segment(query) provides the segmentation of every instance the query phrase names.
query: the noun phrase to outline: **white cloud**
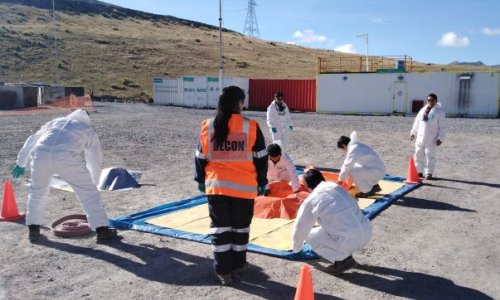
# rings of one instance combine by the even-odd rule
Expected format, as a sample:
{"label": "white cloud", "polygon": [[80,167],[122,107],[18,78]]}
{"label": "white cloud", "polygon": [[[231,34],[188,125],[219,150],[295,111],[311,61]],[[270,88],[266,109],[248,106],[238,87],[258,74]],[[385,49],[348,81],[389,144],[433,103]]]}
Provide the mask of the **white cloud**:
{"label": "white cloud", "polygon": [[298,44],[292,41],[287,41],[286,44],[289,45],[296,45]]}
{"label": "white cloud", "polygon": [[300,42],[305,43],[323,42],[327,41],[327,37],[323,35],[319,35],[314,32],[315,31],[310,29],[306,29],[301,31],[299,30],[294,33],[293,36],[296,39]]}
{"label": "white cloud", "polygon": [[484,35],[491,36],[500,35],[500,28],[493,28],[485,27],[487,28],[483,28],[482,32]]}
{"label": "white cloud", "polygon": [[354,49],[354,45],[352,44],[344,44],[339,46],[334,49],[335,51],[347,53],[355,54],[358,52]]}
{"label": "white cloud", "polygon": [[444,47],[468,47],[470,43],[469,38],[467,37],[459,37],[456,33],[452,32],[447,32],[449,33],[445,33],[437,43],[439,46]]}

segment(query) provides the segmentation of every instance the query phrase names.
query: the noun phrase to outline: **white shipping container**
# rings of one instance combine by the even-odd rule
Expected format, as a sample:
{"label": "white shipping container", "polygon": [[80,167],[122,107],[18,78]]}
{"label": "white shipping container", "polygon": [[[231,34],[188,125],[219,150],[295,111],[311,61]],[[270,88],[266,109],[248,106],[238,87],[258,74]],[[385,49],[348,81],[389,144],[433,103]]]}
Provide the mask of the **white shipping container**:
{"label": "white shipping container", "polygon": [[[220,94],[219,81],[218,77],[209,77],[185,76],[180,78],[153,78],[153,94],[154,104],[161,105],[175,105],[188,107],[209,108],[216,108]],[[223,77],[223,87],[234,85],[238,86],[244,90],[246,95],[244,105],[248,108],[248,94],[249,80],[246,78],[232,77]]]}
{"label": "white shipping container", "polygon": [[481,116],[496,117],[499,112],[500,90],[500,73],[473,72],[464,74],[454,73],[439,72],[435,73],[400,73],[378,74],[349,73],[343,74],[323,74],[318,76],[317,83],[317,93],[318,97],[317,112],[327,112],[353,114],[359,113],[364,114],[409,114],[413,112],[414,101],[425,101],[429,93],[435,93],[448,115],[471,116]]}

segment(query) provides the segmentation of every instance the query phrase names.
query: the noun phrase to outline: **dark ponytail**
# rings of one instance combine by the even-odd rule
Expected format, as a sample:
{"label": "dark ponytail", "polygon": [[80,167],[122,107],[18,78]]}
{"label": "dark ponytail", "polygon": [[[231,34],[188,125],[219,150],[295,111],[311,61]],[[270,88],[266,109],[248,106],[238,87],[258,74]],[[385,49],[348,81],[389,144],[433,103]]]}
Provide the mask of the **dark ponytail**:
{"label": "dark ponytail", "polygon": [[229,130],[228,123],[230,118],[233,113],[239,113],[239,107],[240,101],[244,101],[245,97],[244,91],[240,88],[236,86],[231,86],[223,88],[222,93],[219,98],[216,116],[214,120],[214,135],[212,139],[217,145],[221,145],[222,143],[226,141]]}

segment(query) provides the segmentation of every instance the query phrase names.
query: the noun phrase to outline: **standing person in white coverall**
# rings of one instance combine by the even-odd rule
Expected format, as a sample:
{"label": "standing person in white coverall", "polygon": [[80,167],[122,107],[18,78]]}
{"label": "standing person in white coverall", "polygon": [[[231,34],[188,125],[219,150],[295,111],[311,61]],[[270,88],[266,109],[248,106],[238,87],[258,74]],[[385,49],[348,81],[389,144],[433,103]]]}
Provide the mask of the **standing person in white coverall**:
{"label": "standing person in white coverall", "polygon": [[282,150],[287,151],[288,149],[288,133],[293,130],[290,113],[288,108],[284,101],[284,96],[282,92],[275,92],[275,98],[267,108],[267,125],[270,130],[273,142],[279,140],[281,141],[284,149]]}
{"label": "standing person in white coverall", "polygon": [[295,165],[289,155],[281,149],[282,147],[281,141],[278,140],[267,146],[267,151],[269,156],[269,160],[267,178],[269,183],[283,180],[287,181],[291,181],[292,189],[294,193],[299,192],[300,188],[300,183],[299,179]]}
{"label": "standing person in white coverall", "polygon": [[[370,241],[372,234],[371,222],[363,214],[354,198],[341,186],[333,182],[326,182],[320,171],[315,169],[309,169],[304,175],[304,180],[307,187],[312,192],[300,206],[293,230],[293,252],[300,252],[303,246],[304,241],[308,243],[316,253],[334,264],[327,267],[326,271],[334,275],[338,275],[353,267],[357,264],[351,254],[363,247]],[[317,222],[319,226],[313,227]]]}
{"label": "standing person in white coverall", "polygon": [[372,196],[381,191],[381,189],[378,182],[384,178],[386,169],[383,161],[373,149],[362,143],[358,142],[357,134],[355,131],[351,133],[350,138],[342,135],[337,142],[337,147],[345,151],[347,153],[339,175],[338,183],[342,184],[350,175],[354,183],[360,191],[355,197],[364,198]]}
{"label": "standing person in white coverall", "polygon": [[27,139],[17,158],[16,165],[12,172],[14,178],[21,176],[24,172],[29,159],[31,156],[31,183],[28,196],[26,222],[29,230],[29,238],[31,242],[37,242],[40,237],[40,227],[44,222],[43,216],[47,203],[51,179],[54,174],[59,174],[62,179],[69,183],[77,195],[86,214],[90,226],[97,231],[97,243],[103,243],[117,237],[116,229],[108,228],[108,219],[103,207],[100,194],[96,187],[98,183],[101,170],[101,146],[97,135],[90,125],[90,117],[86,111],[78,109],[67,116],[54,119],[48,122]]}
{"label": "standing person in white coverall", "polygon": [[446,128],[445,112],[441,107],[436,95],[432,93],[428,95],[427,100],[428,104],[420,110],[416,117],[411,131],[410,138],[411,142],[416,136],[414,160],[416,168],[419,176],[427,179],[432,180],[436,164],[436,160],[435,156],[436,152],[436,148],[442,144]]}

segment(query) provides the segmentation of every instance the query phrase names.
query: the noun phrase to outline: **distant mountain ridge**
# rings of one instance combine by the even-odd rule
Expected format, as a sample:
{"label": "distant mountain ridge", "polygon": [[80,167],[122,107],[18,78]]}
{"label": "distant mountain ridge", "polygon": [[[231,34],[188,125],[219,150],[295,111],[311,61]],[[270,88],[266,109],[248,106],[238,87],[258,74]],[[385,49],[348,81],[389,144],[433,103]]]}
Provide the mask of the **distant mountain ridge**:
{"label": "distant mountain ridge", "polygon": [[448,64],[450,65],[467,66],[476,66],[481,67],[485,66],[490,67],[500,67],[500,65],[495,65],[489,66],[485,64],[481,61],[473,62],[464,62],[454,61]]}
{"label": "distant mountain ridge", "polygon": [[[132,18],[154,21],[167,21],[195,27],[201,27],[201,26],[212,29],[218,29],[218,27],[195,21],[188,20],[166,15],[161,15],[134,10],[96,0],[57,0],[55,3],[55,8],[57,12],[64,12],[70,14],[97,15],[101,15],[107,18],[117,19]],[[0,0],[0,3],[9,3],[35,7],[42,9],[52,10],[52,0]]]}

